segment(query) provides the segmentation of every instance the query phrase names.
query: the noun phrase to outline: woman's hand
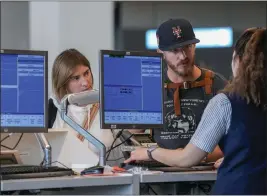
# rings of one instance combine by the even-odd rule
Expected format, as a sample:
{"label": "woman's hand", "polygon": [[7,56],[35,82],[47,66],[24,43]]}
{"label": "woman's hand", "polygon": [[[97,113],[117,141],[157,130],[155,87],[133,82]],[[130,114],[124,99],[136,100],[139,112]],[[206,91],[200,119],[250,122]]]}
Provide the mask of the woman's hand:
{"label": "woman's hand", "polygon": [[215,162],[214,166],[217,170],[219,168],[224,159],[225,158],[221,158],[219,159]]}

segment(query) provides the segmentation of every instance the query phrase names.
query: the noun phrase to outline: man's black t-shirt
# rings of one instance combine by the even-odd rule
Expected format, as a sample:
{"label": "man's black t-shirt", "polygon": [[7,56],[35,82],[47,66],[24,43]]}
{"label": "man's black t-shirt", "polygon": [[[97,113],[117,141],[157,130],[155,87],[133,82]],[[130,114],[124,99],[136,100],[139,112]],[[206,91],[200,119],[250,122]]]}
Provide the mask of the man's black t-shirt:
{"label": "man's black t-shirt", "polygon": [[[205,92],[204,87],[199,87],[187,89],[180,89],[180,95],[181,115],[179,116],[175,115],[173,96],[175,89],[165,89],[164,94],[165,118],[165,129],[153,129],[153,137],[156,142],[160,147],[168,149],[172,149],[183,148],[188,144],[195,131],[203,113],[206,106],[209,100],[220,90],[224,88],[226,81],[223,77],[215,73],[213,81],[212,90],[213,95],[207,95]],[[201,69],[201,75],[196,81],[204,80],[205,75],[205,70]],[[170,82],[166,72],[165,74],[165,81]]]}

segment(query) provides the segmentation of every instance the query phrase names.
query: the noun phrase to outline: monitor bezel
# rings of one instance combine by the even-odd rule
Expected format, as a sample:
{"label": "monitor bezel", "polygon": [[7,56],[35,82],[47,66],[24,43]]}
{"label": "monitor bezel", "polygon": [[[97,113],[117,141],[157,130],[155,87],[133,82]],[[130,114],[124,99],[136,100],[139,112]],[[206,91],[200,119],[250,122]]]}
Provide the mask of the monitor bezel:
{"label": "monitor bezel", "polygon": [[[1,133],[48,133],[48,51],[34,50],[23,50],[5,49],[1,49],[0,52],[0,54],[11,54],[30,55],[38,55],[43,56],[45,57],[44,66],[44,80],[45,78],[44,85],[44,90],[45,88],[44,97],[44,109],[45,113],[44,114],[44,118],[45,126],[43,127],[3,127],[1,124],[1,130],[0,128]],[[0,89],[0,94],[1,92],[1,87]],[[0,97],[0,102],[1,100],[1,95]],[[1,85],[1,80],[0,83]],[[0,106],[1,108],[1,104]]]}
{"label": "monitor bezel", "polygon": [[[125,51],[113,50],[100,50],[100,64],[99,77],[100,85],[99,89],[100,89],[100,119],[100,128],[103,129],[153,129],[157,128],[160,129],[164,128],[165,115],[164,98],[164,72],[163,55],[162,53],[146,51],[133,51],[129,50]],[[161,74],[162,90],[162,123],[160,124],[111,124],[105,123],[104,118],[104,66],[104,55],[121,55],[134,56],[155,57],[160,57],[161,59],[161,70],[162,76]]]}

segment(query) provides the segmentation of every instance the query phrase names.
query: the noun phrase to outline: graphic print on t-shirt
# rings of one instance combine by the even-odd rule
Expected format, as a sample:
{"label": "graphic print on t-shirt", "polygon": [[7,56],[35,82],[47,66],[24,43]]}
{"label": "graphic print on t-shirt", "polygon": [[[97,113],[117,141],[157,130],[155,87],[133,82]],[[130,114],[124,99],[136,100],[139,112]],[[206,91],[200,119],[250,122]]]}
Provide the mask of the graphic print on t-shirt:
{"label": "graphic print on t-shirt", "polygon": [[173,96],[174,90],[170,89],[165,91],[164,97],[165,101],[164,100],[165,114],[165,129],[153,129],[153,137],[154,139],[160,147],[170,149],[184,148],[189,142],[191,138],[195,132],[198,124],[201,118],[203,112],[207,103],[204,94],[204,89],[201,87],[198,88],[194,88],[186,90],[184,89],[180,89],[180,93],[181,100],[180,98],[181,115],[176,116],[175,112]]}
{"label": "graphic print on t-shirt", "polygon": [[191,138],[195,131],[197,126],[197,123],[198,119],[196,119],[196,115],[194,111],[194,109],[198,108],[199,104],[204,106],[204,100],[196,99],[181,99],[181,108],[182,114],[179,116],[176,115],[175,112],[173,105],[173,101],[169,100],[165,102],[167,112],[166,115],[165,119],[166,125],[165,131],[162,131],[161,134],[160,139],[165,140],[179,139],[180,140],[186,140],[186,141]]}

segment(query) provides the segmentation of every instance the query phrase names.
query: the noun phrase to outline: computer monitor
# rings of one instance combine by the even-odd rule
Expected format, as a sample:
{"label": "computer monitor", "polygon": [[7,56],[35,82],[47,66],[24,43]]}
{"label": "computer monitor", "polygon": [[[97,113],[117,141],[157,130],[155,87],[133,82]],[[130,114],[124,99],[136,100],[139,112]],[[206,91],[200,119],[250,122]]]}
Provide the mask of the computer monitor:
{"label": "computer monitor", "polygon": [[48,51],[10,50],[1,49],[0,58],[1,70],[0,68],[1,78],[0,82],[1,86],[0,90],[1,108],[1,132],[28,133],[48,132],[48,122],[47,118],[48,110],[48,81],[47,77],[48,71]]}
{"label": "computer monitor", "polygon": [[106,129],[138,129],[163,128],[164,124],[164,120],[163,93],[164,89],[163,72],[163,58],[162,54],[154,52],[121,51],[101,50],[100,55],[100,117],[101,128]]}

